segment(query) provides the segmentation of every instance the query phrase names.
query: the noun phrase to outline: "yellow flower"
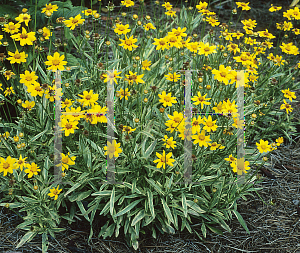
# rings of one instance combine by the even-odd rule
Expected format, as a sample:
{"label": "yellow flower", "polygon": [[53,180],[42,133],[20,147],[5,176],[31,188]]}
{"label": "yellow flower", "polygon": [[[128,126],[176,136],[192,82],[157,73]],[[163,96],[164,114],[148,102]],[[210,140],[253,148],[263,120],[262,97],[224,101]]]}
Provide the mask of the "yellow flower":
{"label": "yellow flower", "polygon": [[83,98],[81,99],[77,99],[77,101],[81,103],[84,106],[94,106],[94,105],[99,103],[95,102],[98,100],[99,94],[93,94],[93,90],[90,90],[89,92],[85,90],[84,92],[83,90],[83,95],[77,95]]}
{"label": "yellow flower", "polygon": [[50,12],[52,15],[54,11],[57,11],[58,7],[57,5],[53,5],[50,3],[45,5],[47,6],[41,10],[43,11],[40,13]]}
{"label": "yellow flower", "polygon": [[199,114],[198,119],[197,119],[194,117],[192,121],[192,134],[194,134],[198,132],[200,132],[200,124],[203,124],[203,120]]}
{"label": "yellow flower", "polygon": [[242,27],[246,30],[251,29],[249,30],[253,30],[253,28],[255,28],[257,24],[255,20],[250,19],[246,20],[243,20],[240,22],[244,24],[244,27]]}
{"label": "yellow flower", "polygon": [[280,47],[282,50],[282,52],[289,54],[298,55],[299,53],[298,48],[291,42],[287,44],[286,45],[283,41],[282,44]]}
{"label": "yellow flower", "polygon": [[122,151],[122,149],[120,147],[121,143],[117,143],[116,140],[113,140],[111,144],[108,140],[107,144],[108,145],[104,147],[104,150],[107,150],[104,155],[108,155],[106,154],[108,153],[110,159],[112,159],[114,155],[114,157],[119,157],[119,153],[123,152]]}
{"label": "yellow flower", "polygon": [[153,30],[157,28],[155,27],[154,27],[152,23],[147,23],[147,24],[143,26],[146,31],[149,31],[147,30],[153,29]]}
{"label": "yellow flower", "polygon": [[295,92],[292,92],[288,89],[290,88],[283,90],[280,91],[283,93],[284,93],[284,97],[289,98],[290,101],[292,101],[292,97],[294,99],[296,99]]}
{"label": "yellow flower", "polygon": [[221,144],[216,143],[218,142],[214,142],[212,143],[208,143],[209,147],[210,145],[210,150],[211,150],[214,151],[212,150],[217,150],[217,148],[221,149]]}
{"label": "yellow flower", "polygon": [[122,24],[118,24],[117,22],[116,27],[114,30],[114,32],[118,34],[119,35],[123,34],[125,35],[132,30],[130,29],[129,28],[129,24],[124,25]]}
{"label": "yellow flower", "polygon": [[128,88],[125,89],[125,92],[121,87],[120,91],[117,91],[118,95],[119,93],[120,99],[123,99],[125,97],[126,100],[128,100],[128,96],[130,96],[130,92],[128,92]]}
{"label": "yellow flower", "polygon": [[131,85],[134,83],[138,84],[139,83],[146,83],[141,79],[144,75],[145,74],[137,75],[136,76],[137,72],[133,73],[134,72],[129,71],[129,75],[124,75],[128,78],[125,78],[126,82],[127,80],[130,86]]}
{"label": "yellow flower", "polygon": [[271,151],[271,145],[268,144],[268,141],[265,141],[261,139],[260,142],[261,143],[258,143],[256,142],[257,147],[260,153],[268,152]]}
{"label": "yellow flower", "polygon": [[28,26],[28,22],[32,19],[29,19],[32,17],[28,14],[26,13],[22,13],[17,17],[15,18],[16,22],[17,20],[19,24],[20,23],[24,22],[26,26]]}
{"label": "yellow flower", "polygon": [[214,79],[216,79],[221,82],[224,82],[225,85],[228,85],[229,81],[229,80],[233,78],[233,76],[231,72],[231,67],[229,66],[225,67],[224,65],[220,65],[219,70],[214,69],[212,70],[212,74],[214,74]]}
{"label": "yellow flower", "polygon": [[168,16],[171,16],[172,17],[176,15],[176,11],[169,10],[166,12],[164,13]]}
{"label": "yellow flower", "polygon": [[251,8],[247,5],[249,5],[249,1],[248,3],[240,2],[236,2],[236,3],[238,7],[238,8],[242,8],[242,10],[250,10]]}
{"label": "yellow flower", "polygon": [[206,93],[203,97],[201,94],[202,93],[198,91],[198,96],[195,96],[190,100],[195,101],[197,102],[193,103],[195,105],[201,104],[201,109],[203,109],[203,105],[210,105],[211,103],[206,101],[206,100],[210,100],[212,98],[206,98],[207,94]]}
{"label": "yellow flower", "polygon": [[26,100],[25,103],[22,103],[22,107],[25,108],[30,111],[35,105],[35,102],[34,101],[28,102],[30,101]]}
{"label": "yellow flower", "polygon": [[21,24],[17,23],[15,24],[12,22],[10,22],[7,24],[2,25],[5,27],[3,28],[2,29],[2,30],[8,33],[13,34],[18,32],[20,27],[21,27]]}
{"label": "yellow flower", "polygon": [[122,131],[123,132],[127,132],[129,134],[137,129],[135,128],[133,129],[129,126],[125,126],[124,124]]}
{"label": "yellow flower", "polygon": [[284,142],[284,141],[283,137],[278,137],[280,138],[276,139],[276,145],[279,146]]}
{"label": "yellow flower", "polygon": [[68,64],[67,63],[67,61],[63,61],[63,59],[66,57],[63,55],[61,55],[57,52],[55,52],[53,56],[49,55],[48,54],[47,59],[49,60],[44,63],[50,67],[46,68],[49,70],[52,70],[54,72],[58,70],[64,70],[64,65]]}
{"label": "yellow flower", "polygon": [[225,161],[233,162],[237,160],[237,158],[233,157],[231,153],[228,158],[224,158]]}
{"label": "yellow flower", "polygon": [[1,157],[0,158],[1,163],[0,164],[0,173],[4,172],[3,173],[3,176],[6,176],[7,174],[8,173],[13,174],[13,170],[18,168],[17,167],[16,160],[18,159],[12,158],[9,156],[5,159]]}
{"label": "yellow flower", "polygon": [[26,58],[28,55],[23,52],[19,52],[17,49],[15,53],[8,51],[8,55],[12,56],[7,58],[7,60],[9,60],[11,64],[17,63],[19,64],[23,62],[26,62]]}
{"label": "yellow flower", "polygon": [[10,94],[15,94],[13,87],[8,88],[8,86],[4,92],[5,96],[12,95]]}
{"label": "yellow flower", "polygon": [[201,42],[199,44],[200,49],[199,47],[199,51],[198,53],[199,55],[203,55],[204,54],[206,56],[210,55],[208,54],[216,53],[216,46],[209,46],[209,43],[208,42],[204,44],[205,43]]}
{"label": "yellow flower", "polygon": [[38,175],[38,172],[42,170],[37,168],[39,168],[33,161],[30,166],[28,163],[28,169],[24,170],[25,173],[28,173],[28,178],[30,178],[34,175]]}
{"label": "yellow flower", "polygon": [[171,97],[171,92],[167,95],[165,91],[163,91],[162,94],[158,94],[158,95],[160,98],[159,102],[163,103],[163,105],[164,107],[169,106],[171,107],[172,105],[172,103],[177,103],[176,98],[177,97]]}
{"label": "yellow flower", "polygon": [[134,49],[132,48],[137,48],[138,46],[133,43],[137,42],[137,39],[133,39],[133,34],[131,37],[127,38],[126,34],[125,36],[125,40],[119,39],[122,43],[118,45],[121,46],[125,49],[129,49],[127,50],[131,51]]}
{"label": "yellow flower", "polygon": [[281,105],[280,110],[285,109],[286,109],[286,113],[288,114],[288,113],[293,111],[293,108],[290,107],[292,106],[287,103],[286,102],[285,98],[283,101],[284,101],[284,104]]}
{"label": "yellow flower", "polygon": [[81,12],[84,13],[85,16],[95,15],[94,14],[98,12],[96,10],[88,9]]}
{"label": "yellow flower", "polygon": [[70,153],[69,151],[67,155],[66,155],[62,153],[61,152],[62,160],[61,158],[62,163],[56,165],[58,166],[62,166],[62,170],[63,172],[66,168],[67,170],[69,169],[69,165],[75,165],[75,162],[76,156],[74,156],[70,157]]}
{"label": "yellow flower", "polygon": [[175,71],[173,74],[169,73],[167,74],[169,75],[165,75],[165,76],[167,80],[177,82],[179,80],[180,76],[180,74],[177,75]]}
{"label": "yellow flower", "polygon": [[160,50],[169,49],[168,40],[166,37],[164,38],[158,38],[160,39],[154,38],[155,42],[151,44],[158,46],[156,48],[156,50]]}
{"label": "yellow flower", "polygon": [[18,33],[18,34],[11,35],[11,38],[15,40],[15,41],[19,41],[21,46],[28,45],[33,45],[33,41],[37,40],[36,39],[35,34],[35,32],[29,32],[28,34],[26,30],[23,26],[22,29],[22,33]]}
{"label": "yellow flower", "polygon": [[234,52],[234,56],[237,52],[240,52],[240,49],[237,44],[229,43],[231,44],[227,45],[228,51],[233,52]]}
{"label": "yellow flower", "polygon": [[207,9],[208,3],[206,2],[201,2],[201,0],[197,6],[196,4],[196,8],[200,11],[197,12],[200,12]]}
{"label": "yellow flower", "polygon": [[129,7],[134,6],[134,2],[130,0],[123,0],[125,1],[121,1],[121,5],[123,5],[127,7]]}
{"label": "yellow flower", "polygon": [[42,27],[44,28],[41,30],[43,30],[43,34],[42,34],[45,39],[49,39],[50,36],[52,36],[52,32],[50,31],[51,30],[46,27]]}
{"label": "yellow flower", "polygon": [[227,101],[223,101],[223,113],[226,114],[230,114],[234,117],[238,117],[238,113],[236,112],[238,112],[237,105],[236,106],[235,101],[231,102],[230,102],[229,98]]}
{"label": "yellow flower", "polygon": [[[242,172],[247,173],[247,171],[251,168],[249,167],[250,163],[248,161],[244,161],[244,158],[240,158],[240,159],[235,161],[230,164],[231,167],[233,167],[232,171],[238,174],[238,175],[242,175],[244,173]],[[244,163],[244,167],[243,165],[243,161]]]}
{"label": "yellow flower", "polygon": [[7,79],[8,80],[13,76],[15,75],[12,71],[8,70],[4,72],[4,75]]}
{"label": "yellow flower", "polygon": [[75,18],[71,17],[70,18],[69,20],[65,20],[64,23],[66,26],[70,28],[70,30],[74,30],[76,26],[81,25],[79,24],[84,24],[82,23],[86,20],[85,19],[81,19],[81,15],[79,13]]}
{"label": "yellow flower", "polygon": [[278,11],[283,8],[281,7],[273,6],[273,4],[271,4],[271,9],[270,7],[269,11],[272,12]]}
{"label": "yellow flower", "polygon": [[55,200],[57,200],[58,196],[62,190],[63,189],[59,189],[59,184],[56,189],[55,187],[51,189],[50,188],[50,193],[48,193],[48,196],[53,197],[54,197]]}
{"label": "yellow flower", "polygon": [[142,62],[142,69],[145,70],[150,70],[149,66],[151,65],[151,61],[145,60],[143,61]]}
{"label": "yellow flower", "polygon": [[206,136],[205,134],[205,130],[202,130],[201,133],[196,134],[198,135],[193,135],[192,138],[195,139],[193,143],[193,144],[197,144],[198,143],[201,148],[203,146],[208,147],[208,142],[211,141],[210,136],[211,135]]}
{"label": "yellow flower", "polygon": [[210,25],[214,27],[219,25],[221,23],[219,22],[218,21],[218,20],[212,17],[207,17],[206,19],[207,23],[208,21]]}
{"label": "yellow flower", "polygon": [[170,146],[173,150],[176,146],[176,141],[173,141],[173,137],[168,138],[167,134],[166,136],[165,134],[163,139],[162,139],[164,142],[163,146],[164,145],[167,147],[165,148],[170,148]]}
{"label": "yellow flower", "polygon": [[79,128],[77,126],[79,122],[78,121],[74,119],[69,119],[63,118],[61,119],[62,131],[65,131],[65,136],[69,136],[71,132],[73,134],[74,134],[74,130]]}
{"label": "yellow flower", "polygon": [[35,75],[35,71],[31,72],[31,73],[27,70],[26,69],[25,74],[20,74],[20,83],[26,84],[24,85],[27,86],[34,84],[38,84],[37,83],[38,76]]}
{"label": "yellow flower", "polygon": [[285,31],[289,31],[293,28],[293,24],[291,22],[287,22],[285,20],[282,26],[282,29]]}
{"label": "yellow flower", "polygon": [[156,155],[159,159],[153,161],[154,163],[158,163],[157,166],[157,168],[161,168],[163,166],[164,170],[166,165],[166,164],[172,166],[173,166],[173,162],[176,160],[171,158],[172,154],[172,152],[169,152],[166,156],[165,151],[166,150],[163,150],[163,154],[158,154],[160,153],[156,152]]}
{"label": "yellow flower", "polygon": [[27,166],[27,169],[30,165],[27,163],[25,163],[25,161],[27,158],[28,157],[22,158],[22,155],[20,155],[20,157],[16,162],[16,169],[20,168],[21,172],[25,166],[25,169]]}
{"label": "yellow flower", "polygon": [[103,78],[104,76],[105,78],[104,82],[110,82],[112,85],[113,80],[117,85],[118,83],[116,78],[123,78],[119,76],[118,75],[122,72],[117,72],[115,69],[113,72],[109,72],[108,70],[108,74],[103,74]]}
{"label": "yellow flower", "polygon": [[178,27],[177,29],[173,28],[171,32],[168,32],[168,36],[172,36],[175,35],[177,37],[187,37],[187,35],[188,34],[184,33],[187,29],[185,26],[184,28]]}
{"label": "yellow flower", "polygon": [[27,88],[27,92],[30,93],[31,96],[36,97],[38,94],[41,98],[43,96],[44,92],[44,91],[41,87],[39,83],[36,82],[36,83],[32,85],[28,85]]}
{"label": "yellow flower", "polygon": [[74,101],[66,98],[64,102],[61,103],[61,108],[69,107],[72,106],[72,105]]}
{"label": "yellow flower", "polygon": [[165,10],[171,10],[173,6],[171,6],[173,5],[168,2],[166,2],[163,4],[161,5],[167,9]]}
{"label": "yellow flower", "polygon": [[180,48],[182,47],[182,42],[181,44],[182,39],[181,36],[177,36],[174,34],[170,34],[172,35],[169,35],[166,37],[169,44],[169,47],[173,47]]}
{"label": "yellow flower", "polygon": [[203,129],[207,131],[207,132],[216,131],[218,127],[215,123],[216,123],[217,120],[213,121],[212,122],[212,118],[209,114],[209,116],[207,120],[205,116],[204,119],[205,122],[203,123],[204,125]]}

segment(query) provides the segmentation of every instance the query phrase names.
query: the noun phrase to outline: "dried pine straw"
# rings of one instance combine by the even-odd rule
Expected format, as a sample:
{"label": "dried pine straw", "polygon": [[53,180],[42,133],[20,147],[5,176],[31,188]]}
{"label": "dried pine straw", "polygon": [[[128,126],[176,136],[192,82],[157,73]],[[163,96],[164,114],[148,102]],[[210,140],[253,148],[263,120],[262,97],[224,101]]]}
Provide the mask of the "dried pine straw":
{"label": "dried pine straw", "polygon": [[[197,236],[189,234],[188,232],[171,235],[158,235],[157,239],[151,238],[150,234],[141,238],[139,250],[135,251],[129,248],[121,235],[117,238],[105,239],[98,239],[96,233],[88,244],[89,229],[87,225],[81,225],[85,222],[76,222],[76,225],[72,225],[65,224],[66,231],[56,235],[56,239],[50,237],[49,244],[49,252],[54,253],[59,252],[86,253],[103,252],[103,253],[134,252],[206,252],[300,252],[300,207],[297,214],[297,207],[300,206],[300,194],[299,190],[300,180],[300,140],[299,136],[294,139],[297,144],[282,145],[271,154],[271,167],[267,168],[277,179],[271,179],[265,176],[262,183],[256,185],[264,188],[259,193],[260,197],[254,192],[253,197],[249,196],[246,201],[242,199],[238,200],[238,210],[245,220],[250,231],[248,235],[246,232],[235,218],[228,223],[232,229],[232,233],[226,232],[222,235],[209,233],[204,241],[199,240]],[[38,236],[22,247],[18,249],[15,248],[21,238],[25,233],[15,227],[23,221],[17,214],[3,207],[0,211],[0,252],[41,252],[41,237]],[[274,204],[270,204],[271,199]]]}

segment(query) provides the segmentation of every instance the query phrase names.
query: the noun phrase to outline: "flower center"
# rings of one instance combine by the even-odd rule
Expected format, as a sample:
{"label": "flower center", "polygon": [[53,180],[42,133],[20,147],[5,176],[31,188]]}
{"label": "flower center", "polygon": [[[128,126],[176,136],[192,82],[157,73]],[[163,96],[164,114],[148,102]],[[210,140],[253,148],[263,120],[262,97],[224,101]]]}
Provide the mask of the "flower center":
{"label": "flower center", "polygon": [[8,169],[10,166],[10,164],[6,162],[3,163],[3,168],[6,169]]}
{"label": "flower center", "polygon": [[58,66],[60,63],[59,59],[54,59],[53,61],[52,59],[52,64],[56,66]]}
{"label": "flower center", "polygon": [[9,25],[9,29],[12,30],[16,29],[15,28],[15,25]]}
{"label": "flower center", "polygon": [[64,157],[62,160],[63,163],[67,164],[69,159],[67,158],[69,157]]}
{"label": "flower center", "polygon": [[205,140],[205,136],[203,135],[199,135],[199,140],[204,141]]}
{"label": "flower center", "polygon": [[21,57],[21,55],[19,54],[15,54],[14,57],[16,59],[20,59]]}
{"label": "flower center", "polygon": [[212,127],[213,125],[213,123],[211,122],[206,122],[206,123],[208,127]]}
{"label": "flower center", "polygon": [[19,159],[18,164],[23,164],[23,162],[24,161],[20,160]]}
{"label": "flower center", "polygon": [[28,37],[28,35],[26,34],[21,34],[20,37],[20,39],[27,39]]}
{"label": "flower center", "polygon": [[91,95],[87,95],[85,98],[86,100],[90,100],[92,98]]}
{"label": "flower center", "polygon": [[221,71],[220,76],[225,78],[227,74],[226,72],[222,72]]}
{"label": "flower center", "polygon": [[68,129],[72,129],[72,125],[69,123],[67,123],[65,127]]}
{"label": "flower center", "polygon": [[127,46],[131,46],[133,44],[132,41],[128,40],[126,40],[125,43]]}
{"label": "flower center", "polygon": [[198,98],[198,101],[203,102],[204,100],[204,98],[202,96]]}

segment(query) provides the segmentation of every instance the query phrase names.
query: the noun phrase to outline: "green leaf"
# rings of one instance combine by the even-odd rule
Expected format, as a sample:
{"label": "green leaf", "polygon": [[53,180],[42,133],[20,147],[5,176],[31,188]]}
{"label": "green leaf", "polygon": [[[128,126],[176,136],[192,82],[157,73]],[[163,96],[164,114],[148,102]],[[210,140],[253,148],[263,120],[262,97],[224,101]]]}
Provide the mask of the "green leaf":
{"label": "green leaf", "polygon": [[201,230],[204,237],[205,239],[206,237],[206,228],[204,223],[202,223]]}
{"label": "green leaf", "polygon": [[218,229],[208,225],[207,223],[206,225],[211,231],[220,235],[223,235],[223,232],[222,231]]}
{"label": "green leaf", "polygon": [[157,143],[157,140],[155,140],[147,149],[145,152],[144,158],[143,156],[142,158],[148,159],[150,155],[151,155],[154,150]]}
{"label": "green leaf", "polygon": [[81,201],[76,201],[77,204],[81,212],[85,218],[89,221],[91,220],[89,218],[88,215],[85,215],[86,211]]}
{"label": "green leaf", "polygon": [[74,191],[76,189],[80,187],[82,183],[78,182],[74,184],[64,195],[65,198],[69,193],[70,193]]}
{"label": "green leaf", "polygon": [[188,200],[187,201],[187,205],[192,208],[192,209],[198,213],[205,213],[205,211],[198,206],[194,201]]}
{"label": "green leaf", "polygon": [[168,206],[165,200],[165,199],[162,198],[161,200],[163,205],[163,208],[167,217],[169,223],[172,223],[170,222],[174,223],[174,220],[169,207]]}
{"label": "green leaf", "polygon": [[128,212],[135,207],[138,203],[142,201],[142,199],[137,199],[139,200],[136,200],[124,208],[114,216],[117,217],[122,215]]}
{"label": "green leaf", "polygon": [[23,245],[27,242],[31,241],[37,234],[37,232],[32,232],[30,231],[28,232],[24,235],[19,243],[16,247],[17,248],[21,247]]}
{"label": "green leaf", "polygon": [[11,19],[13,19],[18,16],[18,9],[13,6],[9,5],[1,5],[0,12],[0,16],[5,16],[3,15],[9,14]]}
{"label": "green leaf", "polygon": [[231,211],[235,214],[235,215],[240,223],[247,232],[249,234],[250,234],[249,229],[248,229],[246,224],[244,220],[238,211],[234,210]]}
{"label": "green leaf", "polygon": [[149,207],[152,217],[155,218],[155,214],[153,202],[153,193],[149,190],[147,190],[147,194],[148,198]]}
{"label": "green leaf", "polygon": [[162,191],[161,187],[156,184],[152,178],[148,179],[149,178],[145,177],[146,181],[151,185],[154,187],[154,188],[159,194],[164,196],[164,192]]}
{"label": "green leaf", "polygon": [[114,208],[115,196],[115,188],[114,186],[111,193],[110,202],[110,213],[113,218],[114,213],[113,212]]}
{"label": "green leaf", "polygon": [[48,130],[47,129],[42,132],[38,134],[31,139],[30,138],[29,143],[31,143],[38,139],[39,138],[47,132]]}
{"label": "green leaf", "polygon": [[48,238],[47,233],[43,233],[42,236],[42,253],[46,253],[48,250]]}
{"label": "green leaf", "polygon": [[145,216],[145,210],[140,210],[137,215],[136,215],[132,221],[131,226],[135,226],[137,222],[138,222],[144,218]]}

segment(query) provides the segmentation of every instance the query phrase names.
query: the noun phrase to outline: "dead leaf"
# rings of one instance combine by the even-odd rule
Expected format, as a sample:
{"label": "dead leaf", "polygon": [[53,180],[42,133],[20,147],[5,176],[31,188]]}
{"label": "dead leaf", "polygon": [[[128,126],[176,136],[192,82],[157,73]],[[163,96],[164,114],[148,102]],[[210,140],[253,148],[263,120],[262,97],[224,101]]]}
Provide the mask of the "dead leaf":
{"label": "dead leaf", "polygon": [[261,168],[261,171],[268,177],[273,179],[277,179],[276,178],[272,173],[265,169]]}

